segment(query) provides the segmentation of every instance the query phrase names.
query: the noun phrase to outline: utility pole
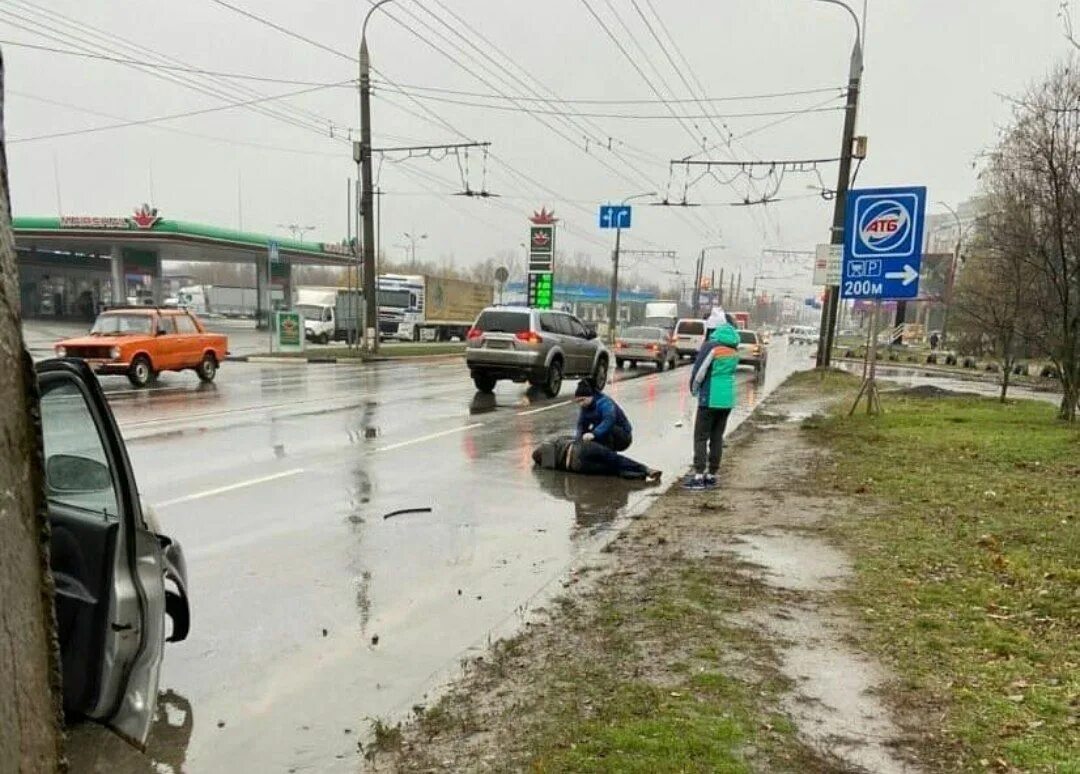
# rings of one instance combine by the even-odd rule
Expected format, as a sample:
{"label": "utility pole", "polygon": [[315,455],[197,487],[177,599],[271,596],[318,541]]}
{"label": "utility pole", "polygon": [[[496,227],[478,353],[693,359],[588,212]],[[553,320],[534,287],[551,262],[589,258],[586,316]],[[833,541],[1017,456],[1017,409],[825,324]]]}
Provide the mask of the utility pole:
{"label": "utility pole", "polygon": [[705,249],[702,247],[696,267],[692,300],[693,316],[700,316],[700,290],[703,278]]}
{"label": "utility pole", "polygon": [[[608,336],[609,344],[613,344],[617,325],[618,295],[618,279],[621,242],[621,228],[616,228],[615,243],[612,256],[613,263],[609,307],[609,315]],[[620,204],[625,205],[631,200],[657,195],[654,191],[625,197]]]}
{"label": "utility pole", "polygon": [[738,273],[733,300],[737,308],[741,301],[741,268]]}
{"label": "utility pole", "polygon": [[719,285],[716,281],[716,273],[714,269],[712,272],[712,280],[711,285],[714,291],[717,295],[717,306],[723,306],[724,300],[723,286],[724,280],[724,270],[722,267],[720,271]]}
{"label": "utility pole", "polygon": [[376,285],[372,163],[372,150],[370,116],[370,60],[366,37],[366,26],[373,12],[390,0],[381,0],[368,11],[363,23],[359,53],[360,127],[361,138],[359,144],[354,146],[354,157],[361,168],[361,195],[360,206],[362,218],[361,238],[363,261],[364,334],[364,349],[370,354],[377,353],[379,344],[377,332],[378,318],[378,308],[374,302]]}
{"label": "utility pole", "polygon": [[956,222],[957,232],[957,237],[946,280],[941,336],[939,345],[944,349],[947,336],[949,313],[951,304],[956,272],[962,250],[963,230],[961,218],[955,209],[943,202],[939,202],[952,214]]}
{"label": "utility pole", "polygon": [[[847,5],[837,0],[822,0],[841,6],[847,10],[855,22],[857,35],[850,59],[849,76],[837,187],[834,202],[834,212],[830,244],[842,245],[844,241],[844,225],[846,213],[847,194],[850,184],[854,137],[863,64],[862,41],[862,30],[857,16]],[[830,367],[839,302],[839,285],[829,285],[826,289],[825,302],[822,315],[816,364],[819,369]]]}

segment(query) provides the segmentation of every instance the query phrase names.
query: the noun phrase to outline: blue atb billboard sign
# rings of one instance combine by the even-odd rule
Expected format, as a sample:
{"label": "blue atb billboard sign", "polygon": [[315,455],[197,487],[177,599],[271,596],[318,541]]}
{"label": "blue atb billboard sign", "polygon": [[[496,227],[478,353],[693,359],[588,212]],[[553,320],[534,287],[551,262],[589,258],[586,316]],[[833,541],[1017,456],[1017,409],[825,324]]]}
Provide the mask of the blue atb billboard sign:
{"label": "blue atb billboard sign", "polygon": [[908,299],[918,297],[926,202],[926,187],[851,190],[847,196],[841,297],[853,299]]}

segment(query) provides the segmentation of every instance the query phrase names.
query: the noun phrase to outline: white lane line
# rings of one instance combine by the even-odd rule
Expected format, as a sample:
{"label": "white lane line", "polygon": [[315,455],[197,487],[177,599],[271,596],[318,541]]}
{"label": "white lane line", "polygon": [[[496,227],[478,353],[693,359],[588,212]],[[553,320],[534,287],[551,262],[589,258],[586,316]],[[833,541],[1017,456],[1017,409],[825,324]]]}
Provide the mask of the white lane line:
{"label": "white lane line", "polygon": [[530,410],[517,412],[517,416],[524,416],[543,412],[558,408],[560,408],[573,403],[573,400],[566,400],[552,405]]}
{"label": "white lane line", "polygon": [[435,433],[383,447],[376,448],[376,452],[386,452],[423,442],[481,427],[485,423],[474,423],[460,427]]}
{"label": "white lane line", "polygon": [[252,479],[233,484],[153,504],[155,508],[162,508],[209,497],[252,486],[280,479],[297,475],[304,472],[304,468],[297,468],[266,476]]}

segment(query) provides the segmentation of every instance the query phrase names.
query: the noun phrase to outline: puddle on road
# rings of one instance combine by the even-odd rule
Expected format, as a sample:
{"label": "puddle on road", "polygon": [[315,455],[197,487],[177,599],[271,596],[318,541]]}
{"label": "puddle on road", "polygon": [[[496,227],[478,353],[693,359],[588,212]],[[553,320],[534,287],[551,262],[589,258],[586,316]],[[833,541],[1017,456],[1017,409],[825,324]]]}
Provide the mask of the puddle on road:
{"label": "puddle on road", "polygon": [[793,687],[781,703],[801,733],[813,746],[841,759],[848,765],[877,774],[910,774],[920,770],[898,756],[895,743],[902,736],[877,693],[888,677],[871,659],[844,644],[850,631],[845,619],[823,612],[828,608],[815,597],[840,589],[853,567],[846,556],[822,540],[791,532],[775,531],[737,536],[728,550],[743,560],[761,568],[766,585],[796,593],[792,601],[759,609],[738,621],[763,629],[778,651],[781,672],[792,681]]}

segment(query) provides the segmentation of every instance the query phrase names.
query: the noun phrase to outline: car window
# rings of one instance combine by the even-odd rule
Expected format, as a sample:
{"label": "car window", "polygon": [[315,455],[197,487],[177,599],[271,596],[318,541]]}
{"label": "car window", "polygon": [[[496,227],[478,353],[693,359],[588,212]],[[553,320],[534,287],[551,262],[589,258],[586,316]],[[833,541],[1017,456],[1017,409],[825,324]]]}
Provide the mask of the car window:
{"label": "car window", "polygon": [[481,313],[474,327],[478,330],[485,332],[517,333],[530,330],[530,314],[526,312],[497,311],[491,310]]}
{"label": "car window", "polygon": [[622,336],[626,338],[645,339],[659,339],[662,335],[662,329],[651,327],[632,327],[626,329],[622,332]]}
{"label": "car window", "polygon": [[91,334],[109,335],[124,334],[151,334],[153,322],[151,316],[144,314],[104,314],[97,318],[91,330]]}
{"label": "car window", "polygon": [[757,344],[757,336],[755,332],[742,330],[744,331],[739,331],[740,342],[746,344]]}
{"label": "car window", "polygon": [[179,333],[184,334],[195,334],[199,332],[194,323],[188,316],[178,316],[175,317],[176,326]]}
{"label": "car window", "polygon": [[573,326],[570,325],[570,319],[569,315],[563,314],[555,314],[555,324],[559,331],[564,336],[576,336],[575,332],[573,332]]}
{"label": "car window", "polygon": [[571,335],[580,338],[587,338],[587,331],[584,325],[576,318],[568,315],[564,316],[570,327]]}
{"label": "car window", "polygon": [[566,333],[558,326],[558,316],[551,313],[539,313],[540,328],[542,332],[560,334]]}
{"label": "car window", "polygon": [[95,421],[85,398],[78,386],[70,382],[61,381],[45,385],[41,400],[42,437],[45,463],[46,495],[49,501],[118,519],[119,513],[112,469]]}
{"label": "car window", "polygon": [[156,326],[158,334],[176,334],[176,327],[173,316],[161,316],[157,318]]}
{"label": "car window", "polygon": [[704,321],[683,321],[678,323],[677,332],[686,335],[704,335],[705,332]]}

